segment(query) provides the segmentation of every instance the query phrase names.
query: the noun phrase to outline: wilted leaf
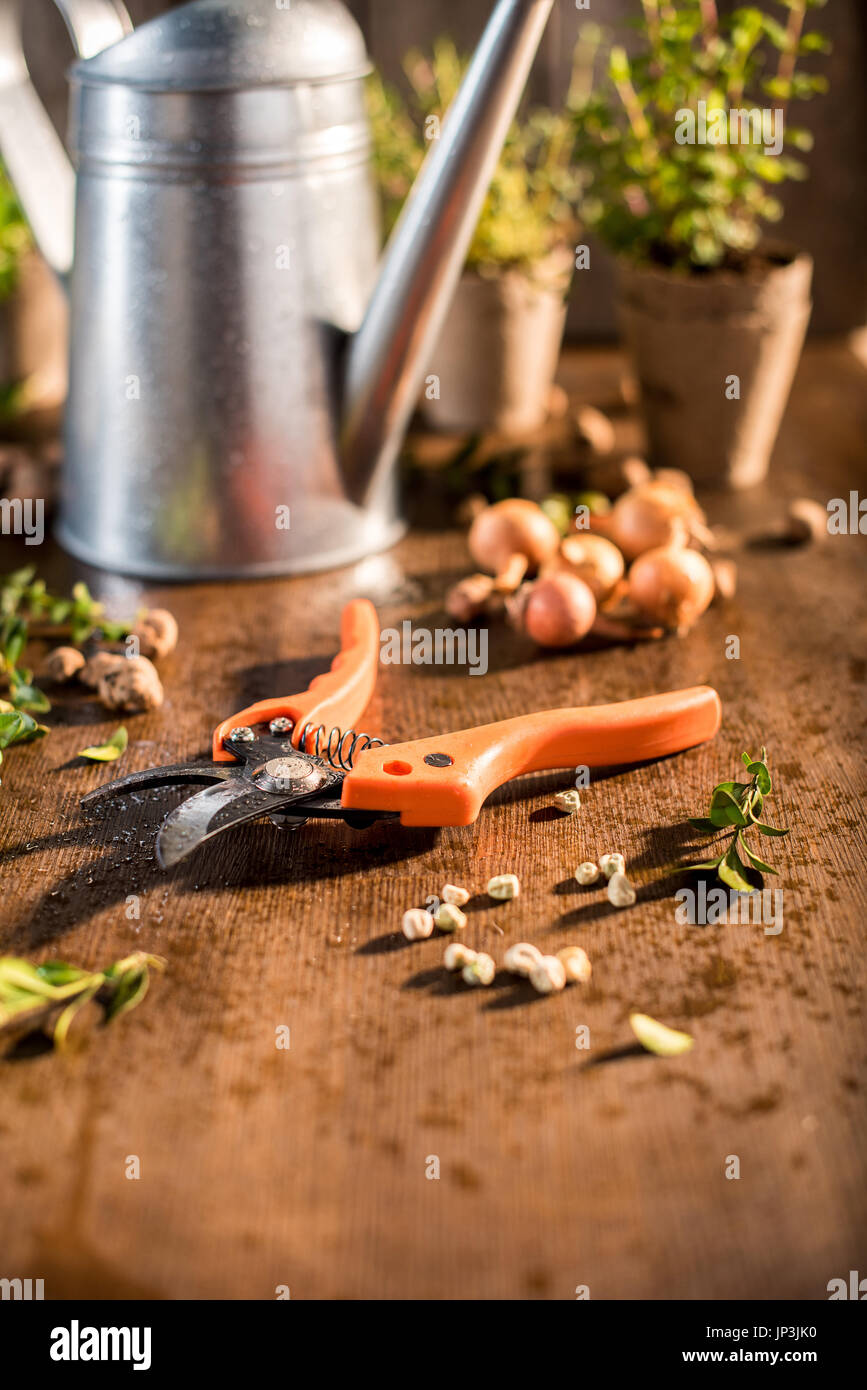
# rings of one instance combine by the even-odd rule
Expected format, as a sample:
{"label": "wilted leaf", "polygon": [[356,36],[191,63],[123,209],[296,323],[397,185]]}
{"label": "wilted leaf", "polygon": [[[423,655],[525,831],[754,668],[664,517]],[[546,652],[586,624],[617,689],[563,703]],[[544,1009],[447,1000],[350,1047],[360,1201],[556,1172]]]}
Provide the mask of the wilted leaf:
{"label": "wilted leaf", "polygon": [[686,1033],[672,1029],[649,1016],[638,1013],[632,1013],[629,1018],[630,1024],[638,1040],[646,1050],[660,1056],[674,1056],[681,1055],[691,1050],[694,1045],[694,1038]]}
{"label": "wilted leaf", "polygon": [[89,747],[79,752],[78,756],[94,761],[108,762],[118,759],[126,749],[128,742],[128,735],[125,726],[120,726],[110,740],[105,744]]}

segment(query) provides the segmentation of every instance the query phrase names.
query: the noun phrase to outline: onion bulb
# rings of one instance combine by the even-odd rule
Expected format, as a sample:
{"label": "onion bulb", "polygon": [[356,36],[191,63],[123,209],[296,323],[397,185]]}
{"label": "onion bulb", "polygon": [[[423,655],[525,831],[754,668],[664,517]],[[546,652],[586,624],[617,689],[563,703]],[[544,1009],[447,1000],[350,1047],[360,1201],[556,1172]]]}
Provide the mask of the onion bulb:
{"label": "onion bulb", "polygon": [[684,489],[672,487],[662,482],[651,481],[622,494],[615,503],[611,513],[605,519],[604,534],[616,543],[629,561],[649,550],[672,546],[686,546],[695,530],[704,526],[704,515],[691,493]]}
{"label": "onion bulb", "polygon": [[642,615],[669,628],[686,629],[693,625],[710,604],[715,592],[715,581],[711,566],[702,554],[696,550],[676,545],[649,550],[635,560],[628,573],[629,598]]}
{"label": "onion bulb", "polygon": [[486,508],[475,517],[468,535],[468,543],[471,554],[479,568],[498,577],[497,588],[516,589],[527,570],[535,572],[558,551],[560,536],[555,525],[536,503],[525,499],[513,498],[503,500]]}
{"label": "onion bulb", "polygon": [[601,535],[588,532],[571,534],[562,540],[559,552],[545,568],[544,573],[564,571],[574,575],[585,582],[591,590],[597,602],[602,602],[610,595],[624,575],[624,562],[622,554],[614,544]]}
{"label": "onion bulb", "polygon": [[568,647],[579,641],[590,631],[596,618],[596,601],[590,587],[581,579],[569,572],[548,572],[535,582],[525,587],[512,610],[514,619],[525,634],[541,646],[555,648]]}

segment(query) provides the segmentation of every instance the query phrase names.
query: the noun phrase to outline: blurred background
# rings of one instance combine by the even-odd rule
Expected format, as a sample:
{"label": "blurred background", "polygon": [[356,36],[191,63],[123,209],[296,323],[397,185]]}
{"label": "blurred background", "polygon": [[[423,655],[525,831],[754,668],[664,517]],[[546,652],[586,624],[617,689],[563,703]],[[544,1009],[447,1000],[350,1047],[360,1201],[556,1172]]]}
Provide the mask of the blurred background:
{"label": "blurred background", "polygon": [[[832,39],[833,51],[822,63],[830,84],[829,92],[809,106],[809,124],[815,135],[815,148],[809,156],[810,178],[804,183],[783,184],[784,238],[808,250],[815,260],[813,334],[848,332],[867,324],[867,238],[864,233],[867,178],[863,133],[867,125],[867,3],[863,0],[831,0],[811,21]],[[402,83],[401,60],[410,47],[428,48],[439,35],[449,34],[463,51],[471,52],[493,7],[490,0],[346,0],[362,27],[373,59],[387,80]],[[591,10],[577,9],[572,0],[558,0],[542,42],[530,84],[530,99],[556,108],[566,93],[572,51],[580,26],[590,20],[608,26],[623,25],[638,12],[635,0],[595,0]],[[50,0],[29,0],[25,8],[25,41],[33,76],[59,130],[65,133],[67,93],[64,73],[72,55],[63,22]],[[616,335],[613,274],[608,256],[591,242],[593,273],[575,278],[566,333],[571,339],[613,339]],[[175,6],[164,0],[127,0],[127,7],[136,25]],[[737,9],[739,0],[718,0],[721,14]],[[790,118],[796,124],[800,114],[795,103]],[[623,41],[630,47],[628,27],[623,29]]]}

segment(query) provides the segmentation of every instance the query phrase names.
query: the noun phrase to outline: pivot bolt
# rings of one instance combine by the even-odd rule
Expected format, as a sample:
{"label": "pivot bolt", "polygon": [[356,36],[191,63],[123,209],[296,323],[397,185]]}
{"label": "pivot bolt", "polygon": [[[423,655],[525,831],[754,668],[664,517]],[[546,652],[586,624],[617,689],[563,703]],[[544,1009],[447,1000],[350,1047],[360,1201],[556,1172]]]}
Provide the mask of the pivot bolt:
{"label": "pivot bolt", "polygon": [[247,726],[240,726],[232,729],[229,736],[230,740],[240,742],[253,742],[255,738],[253,729]]}
{"label": "pivot bolt", "polygon": [[271,720],[269,724],[269,733],[274,736],[286,734],[290,733],[293,727],[293,721],[287,717],[283,716],[279,716]]}

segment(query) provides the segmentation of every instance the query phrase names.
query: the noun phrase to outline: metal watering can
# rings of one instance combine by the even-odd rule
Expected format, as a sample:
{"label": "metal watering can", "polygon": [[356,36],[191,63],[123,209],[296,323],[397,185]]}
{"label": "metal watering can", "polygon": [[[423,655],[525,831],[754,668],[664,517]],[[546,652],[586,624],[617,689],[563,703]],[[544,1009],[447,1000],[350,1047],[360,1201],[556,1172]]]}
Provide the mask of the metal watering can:
{"label": "metal watering can", "polygon": [[196,0],[133,30],[121,0],[57,0],[79,56],[71,70],[70,143],[78,178],[31,85],[21,46],[19,0],[0,0],[0,149],[43,253],[70,292],[70,378],[59,539],[74,556],[101,567],[150,578],[200,578],[301,572],[346,563],[391,545],[403,531],[396,504],[395,459],[553,0],[498,0],[440,137],[431,149],[380,265],[377,201],[371,178],[363,80],[371,68],[360,30],[340,0]]}

